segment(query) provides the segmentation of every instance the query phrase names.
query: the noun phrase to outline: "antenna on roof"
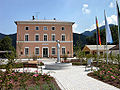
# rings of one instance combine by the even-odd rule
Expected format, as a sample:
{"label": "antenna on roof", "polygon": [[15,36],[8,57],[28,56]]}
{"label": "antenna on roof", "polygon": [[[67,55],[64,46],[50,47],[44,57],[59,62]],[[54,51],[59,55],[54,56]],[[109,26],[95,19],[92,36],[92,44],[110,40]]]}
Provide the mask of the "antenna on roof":
{"label": "antenna on roof", "polygon": [[36,21],[38,18],[38,14],[41,12],[34,12],[36,15]]}

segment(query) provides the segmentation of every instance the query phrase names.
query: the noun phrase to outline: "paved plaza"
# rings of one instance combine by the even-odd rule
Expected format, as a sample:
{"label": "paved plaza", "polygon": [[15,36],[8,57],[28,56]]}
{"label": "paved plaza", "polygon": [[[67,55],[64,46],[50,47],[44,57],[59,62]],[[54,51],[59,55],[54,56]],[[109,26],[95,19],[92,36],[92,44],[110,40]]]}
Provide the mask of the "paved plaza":
{"label": "paved plaza", "polygon": [[[120,90],[120,89],[117,88],[113,86],[100,81],[92,78],[86,75],[92,71],[85,71],[85,66],[72,66],[66,69],[58,70],[46,70],[44,66],[43,67],[43,73],[48,73],[55,78],[59,86],[62,90]],[[54,60],[43,60],[43,62],[46,64],[53,63],[56,61]],[[34,68],[28,68],[30,69],[26,69],[24,70],[28,70],[28,72],[33,72],[38,69]],[[24,69],[22,69],[22,68],[18,70],[22,71]]]}

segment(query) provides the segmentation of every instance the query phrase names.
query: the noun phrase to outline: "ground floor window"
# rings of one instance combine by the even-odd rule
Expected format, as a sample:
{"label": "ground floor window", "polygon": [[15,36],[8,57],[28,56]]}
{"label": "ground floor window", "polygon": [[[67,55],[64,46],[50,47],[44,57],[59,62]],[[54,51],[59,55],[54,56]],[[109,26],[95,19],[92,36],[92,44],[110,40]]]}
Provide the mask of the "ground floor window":
{"label": "ground floor window", "polygon": [[65,55],[65,47],[62,47],[62,55]]}
{"label": "ground floor window", "polygon": [[36,47],[35,50],[35,55],[39,55],[39,47]]}
{"label": "ground floor window", "polygon": [[29,53],[29,47],[25,47],[25,55],[28,55]]}
{"label": "ground floor window", "polygon": [[56,48],[52,48],[52,55],[55,55],[56,54],[55,49]]}

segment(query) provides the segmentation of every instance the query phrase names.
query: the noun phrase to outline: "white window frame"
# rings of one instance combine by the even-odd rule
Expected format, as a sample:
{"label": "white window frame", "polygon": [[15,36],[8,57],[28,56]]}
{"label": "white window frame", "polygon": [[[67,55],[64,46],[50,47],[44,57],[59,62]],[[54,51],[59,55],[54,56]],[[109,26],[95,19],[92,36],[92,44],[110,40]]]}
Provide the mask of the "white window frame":
{"label": "white window frame", "polygon": [[29,34],[25,34],[24,37],[24,41],[26,41],[26,35],[28,35],[28,42],[29,40]]}
{"label": "white window frame", "polygon": [[38,31],[39,29],[40,31],[39,26],[36,26],[35,25],[35,29],[36,31],[36,27],[38,27]]}
{"label": "white window frame", "polygon": [[39,36],[39,40],[38,41],[40,41],[40,36],[39,34],[35,34],[35,41],[37,41],[36,39],[36,35],[38,35]]}
{"label": "white window frame", "polygon": [[66,47],[63,47],[60,49],[65,48],[65,54],[62,53],[63,51],[61,49],[62,52],[61,52],[63,56],[64,55],[66,54]]}
{"label": "white window frame", "polygon": [[[51,29],[53,31],[57,30],[56,29],[56,27],[54,26],[52,26]],[[54,30],[52,28],[54,27]]]}
{"label": "white window frame", "polygon": [[[52,47],[51,49],[51,53],[52,55],[56,55],[56,47]],[[52,49],[55,48],[55,54],[52,53]]]}
{"label": "white window frame", "polygon": [[[30,55],[29,54],[29,48],[30,47],[25,47],[24,50],[24,55],[26,56]],[[27,48],[28,50],[28,54],[26,55],[25,50]]]}
{"label": "white window frame", "polygon": [[44,28],[46,27],[46,30],[47,30],[49,29],[47,28],[49,27],[45,26],[43,26],[43,31],[44,30],[45,30]]}
{"label": "white window frame", "polygon": [[[40,48],[39,47],[35,47],[35,55],[38,56],[39,56],[40,53]],[[36,54],[36,48],[38,48],[39,50],[39,54]]]}
{"label": "white window frame", "polygon": [[[63,32],[65,29],[65,27],[63,26],[62,25],[61,29]],[[64,30],[62,30],[62,28],[64,28]]]}
{"label": "white window frame", "polygon": [[67,35],[63,34],[61,36],[61,42],[62,40],[63,42],[62,37],[63,36],[65,36],[65,40],[64,41],[67,41],[66,40],[66,36]]}
{"label": "white window frame", "polygon": [[[56,41],[56,35],[54,34],[52,34],[51,37],[51,41]],[[55,36],[55,40],[53,40],[53,35]]]}
{"label": "white window frame", "polygon": [[29,26],[26,26],[25,26],[24,30],[26,30],[26,27],[28,27],[28,30],[30,30]]}
{"label": "white window frame", "polygon": [[47,42],[48,40],[48,36],[49,35],[45,34],[43,35],[43,41],[45,41],[44,38],[44,35],[46,35],[47,35]]}

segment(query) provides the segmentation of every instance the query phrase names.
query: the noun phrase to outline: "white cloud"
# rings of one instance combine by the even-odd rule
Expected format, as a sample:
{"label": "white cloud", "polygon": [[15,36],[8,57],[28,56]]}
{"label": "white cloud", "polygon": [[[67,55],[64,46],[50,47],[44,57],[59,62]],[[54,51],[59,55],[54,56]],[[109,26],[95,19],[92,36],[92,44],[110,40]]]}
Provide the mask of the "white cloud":
{"label": "white cloud", "polygon": [[[107,17],[108,24],[117,24],[117,16],[115,15],[111,15],[113,16]],[[96,29],[96,24],[92,24],[94,25],[90,26],[90,28],[84,30],[87,31],[91,31],[95,29]],[[103,20],[100,24],[99,21],[98,19],[98,24],[100,28],[101,26],[105,25],[105,21]]]}
{"label": "white cloud", "polygon": [[73,24],[72,29],[73,27],[73,32],[75,33],[79,33],[79,31],[77,31],[78,24]]}
{"label": "white cloud", "polygon": [[88,4],[83,4],[82,10],[83,14],[89,14],[91,12],[88,8]]}
{"label": "white cloud", "polygon": [[109,7],[112,8],[114,8],[114,3],[112,2],[111,1]]}

